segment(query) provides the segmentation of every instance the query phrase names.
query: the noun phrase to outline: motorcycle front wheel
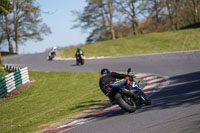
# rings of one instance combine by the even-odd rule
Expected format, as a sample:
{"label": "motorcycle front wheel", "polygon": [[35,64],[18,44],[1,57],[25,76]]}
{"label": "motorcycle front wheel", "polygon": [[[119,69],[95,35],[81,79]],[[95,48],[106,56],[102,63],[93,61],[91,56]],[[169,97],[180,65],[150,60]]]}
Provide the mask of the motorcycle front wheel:
{"label": "motorcycle front wheel", "polygon": [[143,101],[145,105],[151,105],[151,101],[147,96],[145,93],[142,97],[141,95],[141,98]]}
{"label": "motorcycle front wheel", "polygon": [[81,63],[81,65],[84,65],[84,60],[82,60]]}
{"label": "motorcycle front wheel", "polygon": [[130,98],[126,96],[122,96],[120,93],[116,93],[115,98],[116,103],[121,107],[121,108],[130,113],[135,112],[136,108],[136,105],[134,100],[128,99]]}
{"label": "motorcycle front wheel", "polygon": [[50,55],[48,58],[49,62],[50,61],[53,59]]}

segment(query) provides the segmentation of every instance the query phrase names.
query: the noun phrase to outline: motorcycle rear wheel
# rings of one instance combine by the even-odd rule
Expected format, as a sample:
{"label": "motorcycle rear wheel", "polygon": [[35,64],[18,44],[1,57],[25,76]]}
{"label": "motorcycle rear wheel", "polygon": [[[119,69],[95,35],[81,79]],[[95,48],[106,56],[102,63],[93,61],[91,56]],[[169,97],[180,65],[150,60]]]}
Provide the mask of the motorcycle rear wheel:
{"label": "motorcycle rear wheel", "polygon": [[79,63],[77,59],[76,61],[76,65],[79,65]]}
{"label": "motorcycle rear wheel", "polygon": [[131,104],[125,101],[120,93],[116,93],[115,98],[116,103],[123,109],[128,112],[130,113],[135,112],[136,108],[136,105],[134,101],[132,99]]}

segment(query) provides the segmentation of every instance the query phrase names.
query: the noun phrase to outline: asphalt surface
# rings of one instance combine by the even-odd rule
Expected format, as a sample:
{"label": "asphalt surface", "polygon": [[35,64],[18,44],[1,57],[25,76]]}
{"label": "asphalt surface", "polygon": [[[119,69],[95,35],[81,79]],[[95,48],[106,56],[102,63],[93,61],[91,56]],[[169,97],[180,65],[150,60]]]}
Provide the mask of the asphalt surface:
{"label": "asphalt surface", "polygon": [[165,86],[161,91],[154,93],[151,97],[153,105],[139,108],[135,113],[128,114],[122,110],[117,112],[113,111],[111,115],[105,116],[98,120],[93,121],[67,131],[65,133],[170,133],[200,133],[200,51],[193,51],[191,52],[169,53],[163,54],[147,55],[112,58],[106,59],[86,60],[85,65],[81,66],[76,66],[74,60],[68,61],[46,61],[46,57],[47,53],[38,54],[13,57],[10,57],[4,60],[4,63],[13,64],[23,66],[28,66],[31,71],[70,71],[87,72],[100,71],[101,68],[106,67],[114,71],[126,71],[128,67],[131,67],[133,72],[149,73],[160,74],[158,75],[169,76],[169,85]]}

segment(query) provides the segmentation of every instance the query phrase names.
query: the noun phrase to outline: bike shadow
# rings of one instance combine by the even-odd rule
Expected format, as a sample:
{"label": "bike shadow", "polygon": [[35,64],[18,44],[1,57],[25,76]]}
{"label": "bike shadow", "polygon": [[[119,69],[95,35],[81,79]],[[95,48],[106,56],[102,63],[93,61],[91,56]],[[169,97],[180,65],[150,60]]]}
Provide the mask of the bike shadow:
{"label": "bike shadow", "polygon": [[172,77],[169,79],[170,83],[169,85],[161,89],[163,90],[154,94],[150,97],[152,101],[152,105],[150,106],[145,107],[145,109],[141,111],[153,110],[158,109],[167,109],[172,108],[183,105],[190,105],[199,104],[200,102],[200,88],[199,90],[200,84],[200,72],[192,72],[194,73],[190,73],[173,77]]}
{"label": "bike shadow", "polygon": [[71,66],[73,67],[78,66],[76,67],[80,66],[84,66],[82,65],[73,64]]}

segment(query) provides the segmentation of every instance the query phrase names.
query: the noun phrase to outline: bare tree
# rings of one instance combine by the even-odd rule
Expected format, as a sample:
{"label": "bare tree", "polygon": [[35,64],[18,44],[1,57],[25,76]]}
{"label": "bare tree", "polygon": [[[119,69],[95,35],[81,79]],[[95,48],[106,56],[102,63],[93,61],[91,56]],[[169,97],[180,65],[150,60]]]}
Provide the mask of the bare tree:
{"label": "bare tree", "polygon": [[11,29],[9,25],[11,25],[9,23],[8,16],[7,15],[3,16],[5,17],[5,23],[6,37],[8,42],[9,48],[9,52],[13,53],[14,51],[11,38],[11,33],[12,33]]}
{"label": "bare tree", "polygon": [[111,0],[87,0],[87,5],[82,12],[74,11],[72,11],[73,15],[77,16],[76,17],[75,22],[76,20],[76,24],[71,28],[76,28],[80,27],[84,30],[89,30],[90,32],[90,34],[88,38],[87,37],[87,42],[93,42],[103,40],[111,39],[115,39],[115,32],[113,22],[113,16],[114,10],[113,1]]}
{"label": "bare tree", "polygon": [[179,23],[179,18],[180,20],[179,15],[180,13],[181,15],[181,10],[180,10],[183,6],[180,2],[179,0],[165,0],[165,4],[167,8],[169,20],[170,20],[171,29],[173,29],[177,30],[179,26],[178,27]]}
{"label": "bare tree", "polygon": [[104,5],[104,9],[106,16],[108,23],[109,21],[109,26],[110,32],[112,35],[112,39],[115,40],[116,39],[115,34],[115,32],[113,24],[113,13],[115,9],[114,8],[113,4],[113,0],[106,0]]}
{"label": "bare tree", "polygon": [[167,8],[168,16],[170,21],[170,25],[173,27],[174,24],[173,19],[173,13],[172,4],[170,0],[166,0],[165,3]]}
{"label": "bare tree", "polygon": [[182,27],[191,24],[196,23],[200,21],[200,0],[86,0],[87,4],[83,12],[76,12],[78,23],[74,27],[80,27],[83,29],[87,29],[90,31],[90,35],[87,40],[89,42],[104,40],[127,36],[131,34],[136,35],[134,34],[147,33],[161,31],[173,30],[177,30]]}
{"label": "bare tree", "polygon": [[139,0],[116,0],[117,5],[118,5],[117,7],[118,11],[122,13],[122,14],[126,16],[126,18],[130,21],[132,29],[132,33],[135,35],[136,35],[136,31],[137,23],[136,16],[141,12],[137,10],[139,9],[136,9],[136,6],[135,6],[138,1]]}
{"label": "bare tree", "polygon": [[200,13],[199,15],[200,7],[200,1],[198,0],[189,0],[191,1],[186,1],[186,3],[185,3],[188,8],[188,9],[193,17],[193,23],[195,23],[200,22]]}

